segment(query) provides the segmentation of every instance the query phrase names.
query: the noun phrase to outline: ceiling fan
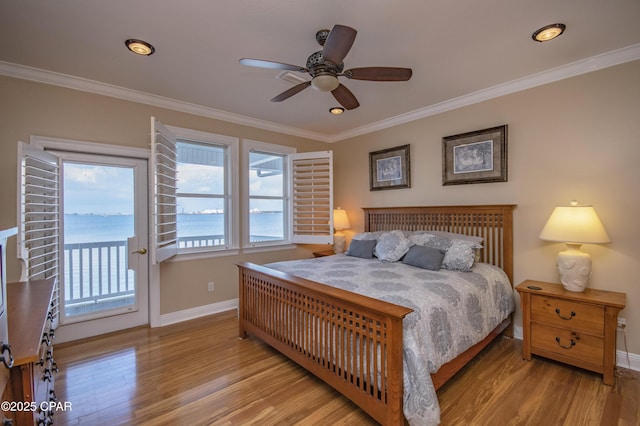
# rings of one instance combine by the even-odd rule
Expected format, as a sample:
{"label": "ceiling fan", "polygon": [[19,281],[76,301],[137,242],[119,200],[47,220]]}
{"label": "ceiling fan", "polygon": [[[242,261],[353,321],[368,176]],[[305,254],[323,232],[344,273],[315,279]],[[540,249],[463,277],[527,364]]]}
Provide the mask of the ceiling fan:
{"label": "ceiling fan", "polygon": [[316,32],[316,39],[323,49],[312,54],[307,58],[306,67],[277,62],[256,59],[242,58],[239,62],[244,65],[262,68],[293,71],[309,74],[313,80],[300,83],[294,86],[271,99],[272,102],[281,102],[300,92],[310,86],[320,91],[330,91],[334,97],[345,109],[350,110],[357,108],[360,103],[348,88],[338,81],[338,77],[345,77],[349,79],[373,81],[407,81],[412,77],[412,70],[408,68],[384,67],[370,67],[354,68],[343,71],[344,67],[343,60],[353,45],[357,31],[350,27],[336,24],[330,31],[325,29]]}

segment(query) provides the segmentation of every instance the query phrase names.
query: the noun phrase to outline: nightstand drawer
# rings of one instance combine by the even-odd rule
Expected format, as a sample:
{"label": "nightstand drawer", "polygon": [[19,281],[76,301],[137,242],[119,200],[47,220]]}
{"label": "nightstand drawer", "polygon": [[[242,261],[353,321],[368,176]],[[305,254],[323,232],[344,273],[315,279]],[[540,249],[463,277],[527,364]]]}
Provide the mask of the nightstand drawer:
{"label": "nightstand drawer", "polygon": [[532,323],[531,328],[531,350],[535,353],[537,349],[543,350],[599,366],[603,366],[604,340],[600,338],[574,331],[542,324]]}
{"label": "nightstand drawer", "polygon": [[588,304],[584,304],[569,300],[562,299],[541,295],[531,295],[531,321],[540,322],[571,330],[580,331],[600,336],[604,336],[604,320],[605,310],[603,306]]}

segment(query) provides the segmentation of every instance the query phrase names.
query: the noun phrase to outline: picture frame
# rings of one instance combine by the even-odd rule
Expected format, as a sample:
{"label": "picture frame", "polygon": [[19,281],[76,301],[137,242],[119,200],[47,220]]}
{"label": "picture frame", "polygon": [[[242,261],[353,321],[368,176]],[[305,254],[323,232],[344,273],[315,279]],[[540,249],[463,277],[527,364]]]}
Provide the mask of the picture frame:
{"label": "picture frame", "polygon": [[370,191],[394,189],[407,188],[411,188],[410,163],[410,145],[404,145],[368,153],[369,154],[370,168]]}
{"label": "picture frame", "polygon": [[507,151],[508,125],[503,125],[495,127],[444,137],[442,141],[442,186],[451,185],[502,182],[508,182],[508,162]]}

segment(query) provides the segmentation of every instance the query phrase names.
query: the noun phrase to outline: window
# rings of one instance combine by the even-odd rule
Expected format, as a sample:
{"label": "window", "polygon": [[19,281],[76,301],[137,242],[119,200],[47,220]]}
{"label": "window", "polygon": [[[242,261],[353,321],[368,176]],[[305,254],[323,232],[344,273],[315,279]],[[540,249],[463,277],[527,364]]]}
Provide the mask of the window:
{"label": "window", "polygon": [[245,216],[244,247],[251,247],[289,243],[288,220],[288,204],[289,200],[287,162],[288,155],[295,153],[295,149],[288,147],[248,140],[243,140],[243,161],[246,166],[244,192],[248,207]]}
{"label": "window", "polygon": [[233,214],[237,215],[238,207],[233,195],[237,193],[237,172],[233,166],[237,163],[239,139],[231,137],[193,130],[167,126],[176,136],[176,171],[177,175],[176,192],[177,249],[179,254],[235,248],[238,246],[237,225]]}
{"label": "window", "polygon": [[247,176],[244,192],[248,207],[245,219],[244,247],[255,247],[294,243],[315,243],[320,244],[332,242],[332,155],[330,151],[296,154],[294,148],[248,140],[243,142],[243,160]]}
{"label": "window", "polygon": [[177,241],[179,250],[200,247],[216,247],[225,246],[229,241],[229,232],[226,216],[228,210],[229,193],[225,190],[227,168],[225,164],[226,146],[182,140],[178,138],[177,143],[177,217]]}
{"label": "window", "polygon": [[249,226],[248,231],[250,244],[256,243],[282,241],[286,241],[285,225],[287,200],[285,182],[285,169],[286,159],[285,155],[256,151],[250,151],[249,156]]}
{"label": "window", "polygon": [[[152,157],[155,161],[154,228],[155,250],[161,254],[153,258],[157,263],[176,254],[198,253],[205,251],[225,250],[238,247],[237,224],[233,216],[238,210],[237,198],[232,196],[237,193],[237,180],[234,176],[233,166],[237,163],[238,139],[226,136],[169,126],[164,126],[152,117],[152,133],[156,135],[152,144]],[[163,234],[168,237],[163,241]]]}

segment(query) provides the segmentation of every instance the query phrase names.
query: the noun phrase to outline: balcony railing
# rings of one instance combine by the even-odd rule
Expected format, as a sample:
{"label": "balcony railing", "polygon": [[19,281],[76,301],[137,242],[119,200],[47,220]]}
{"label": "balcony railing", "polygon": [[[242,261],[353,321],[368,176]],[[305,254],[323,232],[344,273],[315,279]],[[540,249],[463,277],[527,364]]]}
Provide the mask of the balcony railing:
{"label": "balcony railing", "polygon": [[220,246],[224,245],[224,235],[212,235],[208,236],[202,236],[182,237],[178,238],[178,249],[188,248],[192,248],[212,246]]}
{"label": "balcony railing", "polygon": [[127,258],[127,241],[111,241],[109,242],[81,243],[64,244],[64,286],[65,306],[67,310],[83,305],[111,302],[118,299],[132,298],[135,294],[133,271],[128,271]]}
{"label": "balcony railing", "polygon": [[[127,241],[107,241],[109,242],[73,243],[64,245],[64,291],[65,307],[67,314],[94,312],[105,309],[105,306],[120,306],[133,303],[135,295],[135,285],[134,272],[128,269]],[[211,235],[209,236],[181,237],[178,241],[178,248],[192,248],[224,245],[224,235]],[[251,242],[275,240],[279,238],[264,236],[251,236]]]}

